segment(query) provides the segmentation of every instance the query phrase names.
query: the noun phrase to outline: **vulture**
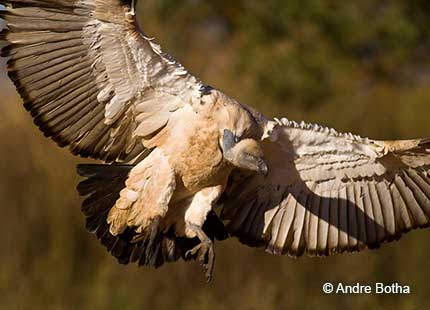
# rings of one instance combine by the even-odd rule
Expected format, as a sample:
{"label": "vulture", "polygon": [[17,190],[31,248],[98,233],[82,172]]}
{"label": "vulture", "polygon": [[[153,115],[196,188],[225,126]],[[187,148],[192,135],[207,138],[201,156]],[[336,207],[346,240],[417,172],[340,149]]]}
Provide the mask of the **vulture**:
{"label": "vulture", "polygon": [[156,267],[179,260],[196,261],[202,265],[206,280],[211,281],[215,262],[214,241],[235,237],[245,245],[264,248],[267,253],[297,257],[303,255],[320,256],[378,248],[382,243],[397,240],[409,230],[430,226],[430,139],[391,141],[374,140],[317,125],[292,121],[286,118],[270,119],[252,108],[203,83],[167,54],[138,25],[135,12],[136,0],[0,0],[4,7],[0,15],[6,26],[0,34],[0,39],[5,43],[0,56],[6,57],[8,74],[39,129],[61,147],[68,147],[73,154],[98,160],[101,164],[81,164],[76,170],[85,179],[76,187],[84,199],[81,209],[86,218],[86,226],[121,264],[136,263],[140,266]]}

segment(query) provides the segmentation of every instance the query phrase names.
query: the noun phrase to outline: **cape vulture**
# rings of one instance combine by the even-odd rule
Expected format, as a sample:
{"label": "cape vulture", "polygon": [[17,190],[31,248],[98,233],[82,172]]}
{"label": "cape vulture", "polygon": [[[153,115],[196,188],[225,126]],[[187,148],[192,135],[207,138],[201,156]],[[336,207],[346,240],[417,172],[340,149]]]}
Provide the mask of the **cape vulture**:
{"label": "cape vulture", "polygon": [[0,39],[8,43],[0,52],[8,61],[8,73],[38,127],[62,147],[68,146],[73,154],[100,160],[104,164],[78,165],[78,173],[86,179],[78,185],[78,192],[86,198],[81,208],[86,217],[86,226],[121,264],[134,262],[146,266],[158,267],[166,262],[198,260],[204,268],[207,281],[211,279],[214,266],[214,239],[223,240],[231,236],[248,245],[265,248],[266,252],[277,255],[286,254],[296,257],[306,254],[320,256],[379,247],[380,243],[399,239],[402,234],[412,229],[427,227],[430,221],[430,139],[399,141],[377,141],[319,126],[282,119],[271,120],[251,108],[204,84],[166,53],[139,28],[135,16],[135,1],[115,0],[0,0],[6,9],[0,13],[7,26]]}

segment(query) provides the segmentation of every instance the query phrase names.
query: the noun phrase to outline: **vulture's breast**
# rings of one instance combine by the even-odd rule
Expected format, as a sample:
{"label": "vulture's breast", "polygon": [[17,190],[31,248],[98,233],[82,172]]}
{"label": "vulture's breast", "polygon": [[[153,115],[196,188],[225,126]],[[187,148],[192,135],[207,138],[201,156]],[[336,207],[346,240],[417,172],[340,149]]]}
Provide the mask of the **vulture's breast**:
{"label": "vulture's breast", "polygon": [[196,192],[203,188],[220,184],[225,179],[228,172],[219,143],[219,131],[217,125],[209,120],[197,125],[184,143],[186,146],[179,155],[175,163],[177,174],[181,182],[188,191],[192,192]]}

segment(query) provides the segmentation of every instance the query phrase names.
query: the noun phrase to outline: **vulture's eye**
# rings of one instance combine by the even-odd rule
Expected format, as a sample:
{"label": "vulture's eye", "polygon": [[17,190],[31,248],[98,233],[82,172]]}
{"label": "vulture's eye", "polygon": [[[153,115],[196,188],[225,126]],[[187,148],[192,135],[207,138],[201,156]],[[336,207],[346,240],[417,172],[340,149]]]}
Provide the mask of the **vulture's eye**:
{"label": "vulture's eye", "polygon": [[240,142],[241,140],[241,138],[237,136],[235,136],[234,139],[234,141],[236,144]]}

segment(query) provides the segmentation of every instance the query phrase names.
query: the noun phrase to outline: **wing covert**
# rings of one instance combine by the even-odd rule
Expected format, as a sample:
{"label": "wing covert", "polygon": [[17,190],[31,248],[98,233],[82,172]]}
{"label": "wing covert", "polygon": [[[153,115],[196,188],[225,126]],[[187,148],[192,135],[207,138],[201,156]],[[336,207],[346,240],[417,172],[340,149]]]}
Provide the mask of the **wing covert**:
{"label": "wing covert", "polygon": [[0,17],[5,20],[7,28],[2,31],[0,38],[9,44],[2,49],[2,57],[8,57],[9,75],[24,101],[25,107],[31,112],[35,122],[47,137],[51,137],[61,146],[69,146],[74,154],[109,161],[130,161],[147,153],[142,140],[155,135],[166,125],[172,113],[184,106],[199,101],[203,85],[170,56],[162,52],[158,45],[139,30],[130,7],[124,3],[132,1],[108,0],[78,0],[68,1],[46,0],[6,0],[0,2],[7,8],[0,12]]}
{"label": "wing covert", "polygon": [[378,247],[382,242],[398,239],[404,233],[412,229],[429,226],[430,220],[430,145],[428,140],[388,141],[378,141],[362,138],[349,134],[341,134],[331,129],[316,125],[300,124],[283,119],[272,123],[268,139],[263,142],[266,156],[271,170],[268,178],[236,172],[232,177],[223,201],[222,218],[226,220],[230,233],[238,237],[241,242],[253,246],[264,246],[267,252],[278,255],[287,253],[292,256],[299,256],[305,253],[312,255],[329,255],[333,253],[349,252]]}

